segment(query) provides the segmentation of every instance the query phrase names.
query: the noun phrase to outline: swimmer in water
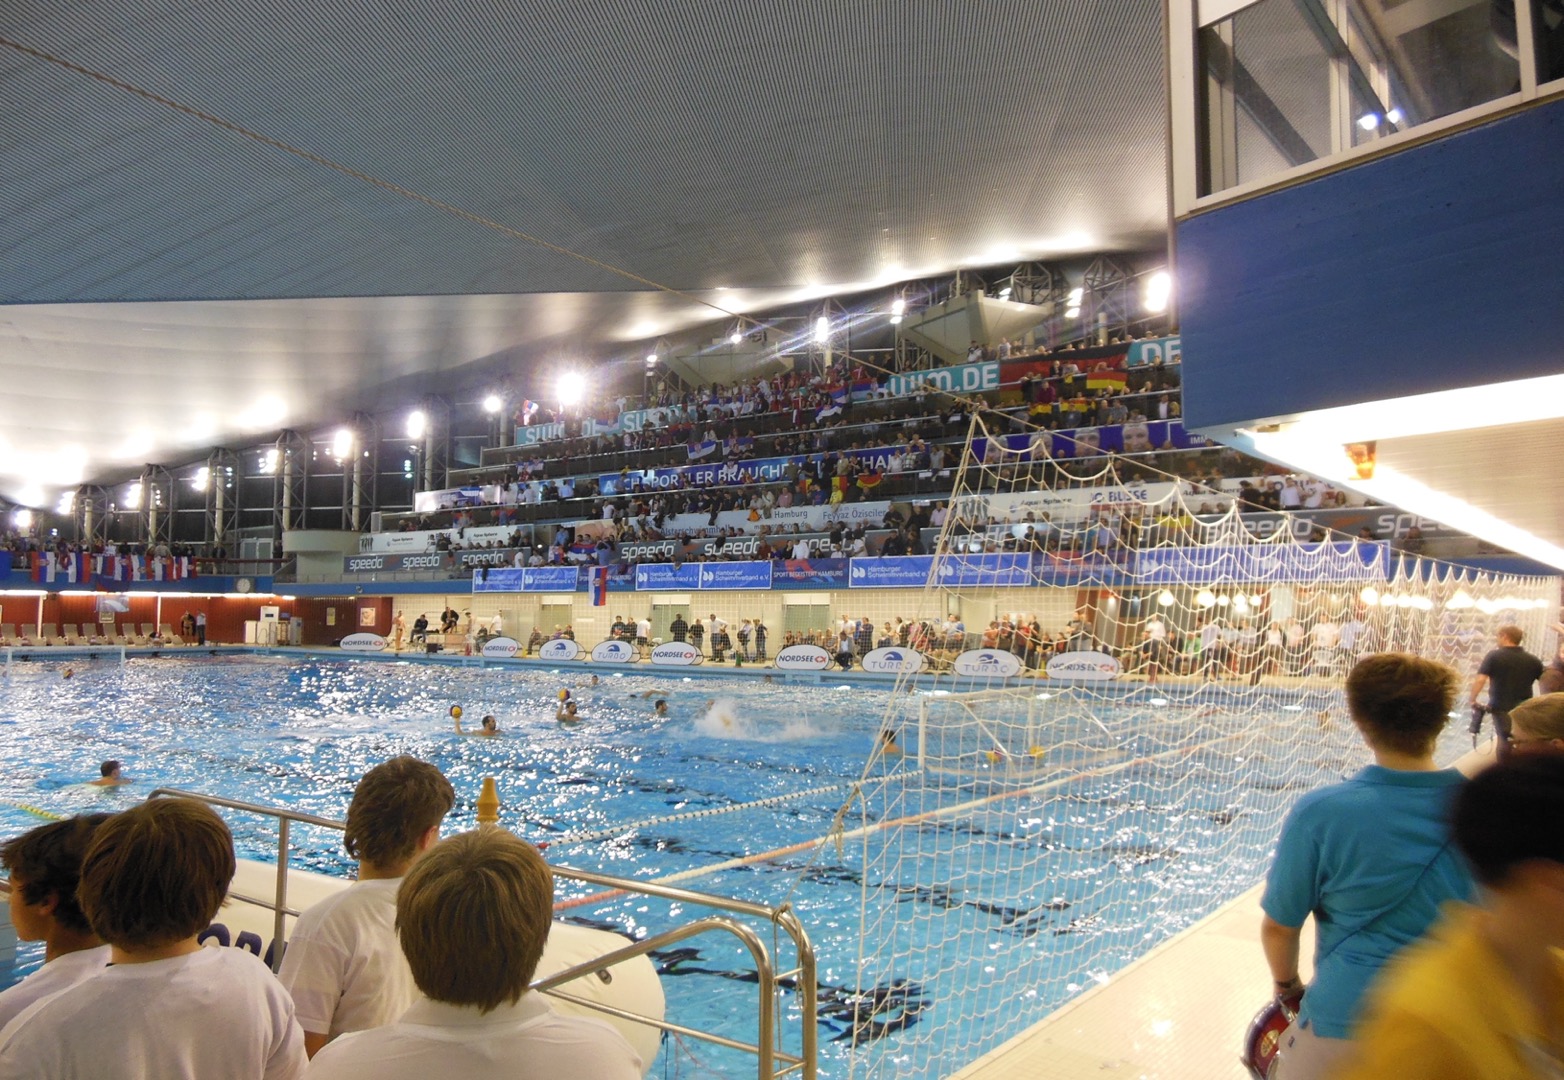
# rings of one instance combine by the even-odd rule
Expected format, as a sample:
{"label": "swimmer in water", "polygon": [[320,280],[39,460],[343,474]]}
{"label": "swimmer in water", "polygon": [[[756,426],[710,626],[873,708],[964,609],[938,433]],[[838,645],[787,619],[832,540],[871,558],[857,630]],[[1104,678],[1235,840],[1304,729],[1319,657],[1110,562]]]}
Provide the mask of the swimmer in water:
{"label": "swimmer in water", "polygon": [[457,709],[453,709],[452,713],[456,733],[460,735],[479,737],[498,736],[502,733],[498,726],[496,718],[491,714],[485,715],[481,721],[481,729],[469,731],[463,729],[461,723],[461,712]]}
{"label": "swimmer in water", "polygon": [[901,754],[902,750],[897,742],[897,730],[892,727],[885,727],[880,733],[879,738],[881,751],[886,754]]}
{"label": "swimmer in water", "polygon": [[668,702],[664,699],[658,699],[654,705],[654,716],[660,718],[664,718],[669,715]]}
{"label": "swimmer in water", "polygon": [[582,719],[577,712],[577,703],[572,700],[564,702],[556,715],[556,719],[561,722],[568,723],[573,723],[578,722]]}
{"label": "swimmer in water", "polygon": [[597,687],[600,683],[600,677],[596,674],[591,674],[589,681],[585,684],[589,687]]}
{"label": "swimmer in water", "polygon": [[100,779],[88,782],[90,786],[109,787],[118,786],[130,783],[129,779],[122,776],[121,765],[119,761],[111,759],[103,762],[100,766]]}

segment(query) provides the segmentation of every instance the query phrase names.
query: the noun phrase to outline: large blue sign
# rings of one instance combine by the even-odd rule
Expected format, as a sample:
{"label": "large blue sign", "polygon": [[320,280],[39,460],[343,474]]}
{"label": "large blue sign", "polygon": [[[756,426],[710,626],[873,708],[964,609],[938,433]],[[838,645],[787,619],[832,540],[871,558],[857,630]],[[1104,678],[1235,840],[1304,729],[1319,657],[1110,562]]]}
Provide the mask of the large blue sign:
{"label": "large blue sign", "polygon": [[934,572],[940,585],[960,586],[1015,586],[1032,584],[1031,555],[1022,553],[996,553],[992,554],[946,556],[940,559]]}
{"label": "large blue sign", "polygon": [[[1111,453],[1145,453],[1157,450],[1202,448],[1212,444],[1202,436],[1188,434],[1179,420],[1160,420],[1116,425],[1057,430],[973,440],[974,458],[989,464],[1013,463],[1019,460],[1042,460],[1047,457],[1062,458],[1088,457]],[[990,441],[1001,443],[1010,453],[999,453],[997,447],[990,461]]]}
{"label": "large blue sign", "polygon": [[891,556],[874,558],[854,558],[850,560],[849,586],[853,588],[894,588],[921,587],[927,584],[935,559],[930,556]]}
{"label": "large blue sign", "polygon": [[1166,365],[1181,364],[1181,338],[1177,336],[1163,338],[1135,341],[1129,345],[1126,366],[1132,368],[1152,365],[1155,361],[1160,360]]}
{"label": "large blue sign", "polygon": [[473,592],[544,592],[557,593],[577,591],[580,574],[579,568],[575,566],[547,566],[532,568],[489,568],[473,572]]}
{"label": "large blue sign", "polygon": [[768,561],[748,561],[744,562],[711,562],[700,564],[699,569],[700,588],[704,590],[743,589],[770,589],[772,585],[772,563]]}
{"label": "large blue sign", "polygon": [[635,567],[635,588],[641,591],[697,590],[700,586],[699,572],[702,564],[642,563]]}
{"label": "large blue sign", "polygon": [[1140,553],[1137,559],[1137,578],[1144,584],[1206,584],[1224,581],[1378,581],[1386,578],[1389,565],[1389,549],[1387,545],[1351,542],[1304,544],[1285,543],[1224,547],[1168,548]]}
{"label": "large blue sign", "polygon": [[848,584],[848,559],[789,559],[774,561],[773,567],[772,587],[776,589],[820,589],[845,588]]}

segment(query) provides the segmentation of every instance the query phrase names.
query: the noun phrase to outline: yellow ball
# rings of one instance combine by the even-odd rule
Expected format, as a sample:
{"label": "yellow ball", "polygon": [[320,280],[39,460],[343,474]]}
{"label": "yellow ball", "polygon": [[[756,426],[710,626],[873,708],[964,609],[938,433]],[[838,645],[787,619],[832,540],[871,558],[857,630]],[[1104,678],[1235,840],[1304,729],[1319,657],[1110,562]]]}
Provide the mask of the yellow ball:
{"label": "yellow ball", "polygon": [[1046,748],[1038,745],[1035,745],[1029,748],[1029,754],[1035,758],[1043,758],[1046,754]]}
{"label": "yellow ball", "polygon": [[451,716],[456,719],[460,719],[463,714],[462,708],[458,705],[453,705],[449,711]]}
{"label": "yellow ball", "polygon": [[1003,754],[995,750],[985,752],[986,759],[991,763],[997,764],[1003,760]]}
{"label": "yellow ball", "polygon": [[570,696],[570,691],[567,689],[561,689],[558,693],[558,697],[561,702],[569,700]]}

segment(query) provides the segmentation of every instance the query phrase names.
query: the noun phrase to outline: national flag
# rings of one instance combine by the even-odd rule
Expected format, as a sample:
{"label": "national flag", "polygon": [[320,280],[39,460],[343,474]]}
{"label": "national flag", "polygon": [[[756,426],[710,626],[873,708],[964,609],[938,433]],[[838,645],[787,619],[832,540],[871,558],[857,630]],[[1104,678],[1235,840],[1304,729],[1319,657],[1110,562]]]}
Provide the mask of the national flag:
{"label": "national flag", "polygon": [[719,444],[713,440],[704,440],[697,442],[693,442],[687,445],[688,460],[699,460],[708,456],[715,452]]}
{"label": "national flag", "polygon": [[857,486],[861,489],[867,490],[877,486],[882,482],[882,475],[877,472],[866,472],[859,474],[856,481]]}
{"label": "national flag", "polygon": [[593,568],[591,572],[590,588],[593,606],[599,607],[606,606],[608,599],[608,585],[611,568],[606,566]]}
{"label": "national flag", "polygon": [[530,425],[535,415],[540,409],[539,403],[528,399],[523,399],[521,405],[519,412],[520,423],[525,426]]}
{"label": "national flag", "polygon": [[1086,387],[1091,390],[1101,390],[1106,389],[1121,392],[1126,388],[1127,376],[1124,371],[1103,370],[1090,372],[1086,378]]}
{"label": "national flag", "polygon": [[833,404],[820,409],[816,415],[816,420],[822,420],[834,416],[840,415],[843,411],[840,404],[833,403]]}

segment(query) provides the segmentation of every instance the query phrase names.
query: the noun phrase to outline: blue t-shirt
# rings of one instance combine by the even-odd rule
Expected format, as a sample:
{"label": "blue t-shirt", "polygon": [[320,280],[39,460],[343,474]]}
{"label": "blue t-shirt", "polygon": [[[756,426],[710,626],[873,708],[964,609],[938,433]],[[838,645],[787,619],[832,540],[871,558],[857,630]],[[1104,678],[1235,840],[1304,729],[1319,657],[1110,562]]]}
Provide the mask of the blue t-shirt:
{"label": "blue t-shirt", "polygon": [[1470,874],[1450,840],[1449,808],[1463,777],[1458,771],[1410,772],[1375,766],[1367,767],[1346,782],[1312,792],[1296,802],[1284,822],[1262,901],[1263,912],[1280,925],[1299,928],[1311,913],[1316,919],[1315,973],[1304,998],[1300,1017],[1321,1037],[1348,1039],[1364,991],[1388,957],[1426,932],[1447,900],[1470,900],[1475,893]]}

